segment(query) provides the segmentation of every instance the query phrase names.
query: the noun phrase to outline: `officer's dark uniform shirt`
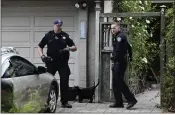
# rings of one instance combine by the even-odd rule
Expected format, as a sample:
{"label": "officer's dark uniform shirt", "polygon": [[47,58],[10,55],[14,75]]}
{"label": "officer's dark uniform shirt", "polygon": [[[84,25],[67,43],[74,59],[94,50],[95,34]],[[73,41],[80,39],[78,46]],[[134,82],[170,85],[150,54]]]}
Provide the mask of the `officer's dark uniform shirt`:
{"label": "officer's dark uniform shirt", "polygon": [[53,59],[56,60],[60,60],[64,61],[63,60],[67,61],[69,58],[69,52],[62,52],[60,51],[67,47],[67,45],[70,47],[75,45],[72,39],[71,40],[69,36],[66,32],[62,31],[60,33],[56,34],[55,33],[53,30],[51,31],[50,31],[47,33],[45,35],[42,39],[40,43],[37,45],[41,48],[44,48],[45,45],[47,45],[47,56],[49,56]]}
{"label": "officer's dark uniform shirt", "polygon": [[127,39],[126,35],[122,32],[118,32],[117,34],[113,36],[113,52],[112,54],[114,58],[115,63],[116,62],[122,62],[127,60],[127,50],[128,52],[130,57],[132,57],[132,51],[131,47],[128,42]]}

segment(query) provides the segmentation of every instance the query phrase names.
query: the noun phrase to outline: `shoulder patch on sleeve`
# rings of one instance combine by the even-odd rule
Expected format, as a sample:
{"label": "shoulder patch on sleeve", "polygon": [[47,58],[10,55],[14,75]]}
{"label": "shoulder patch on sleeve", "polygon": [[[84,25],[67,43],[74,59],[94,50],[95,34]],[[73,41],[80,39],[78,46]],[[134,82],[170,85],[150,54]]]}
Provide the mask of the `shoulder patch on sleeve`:
{"label": "shoulder patch on sleeve", "polygon": [[122,38],[121,37],[117,37],[117,41],[120,42],[121,42]]}

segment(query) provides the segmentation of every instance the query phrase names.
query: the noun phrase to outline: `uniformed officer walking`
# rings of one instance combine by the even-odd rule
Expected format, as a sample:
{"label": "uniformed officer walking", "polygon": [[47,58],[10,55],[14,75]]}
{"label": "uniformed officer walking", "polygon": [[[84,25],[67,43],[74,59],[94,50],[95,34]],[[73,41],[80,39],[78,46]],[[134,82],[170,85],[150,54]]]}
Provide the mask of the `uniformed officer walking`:
{"label": "uniformed officer walking", "polygon": [[[66,32],[62,31],[62,29],[63,21],[58,19],[54,21],[53,26],[54,29],[45,34],[45,35],[42,39],[38,45],[39,46],[38,49],[39,54],[41,57],[42,61],[46,63],[47,68],[47,72],[51,73],[53,76],[58,70],[58,72],[60,76],[60,81],[61,99],[62,107],[67,108],[72,108],[72,105],[68,104],[68,98],[67,100],[68,94],[69,81],[70,69],[68,64],[69,56],[69,51],[75,52],[77,49],[73,41]],[[46,57],[43,53],[43,49],[46,44],[47,46],[47,55]]]}
{"label": "uniformed officer walking", "polygon": [[128,104],[126,108],[129,109],[134,106],[137,102],[137,101],[134,96],[130,91],[124,80],[124,76],[127,66],[127,52],[129,53],[130,61],[132,61],[132,52],[131,47],[128,42],[127,39],[126,35],[120,30],[120,23],[118,22],[116,22],[111,25],[111,30],[113,34],[113,54],[112,52],[113,57],[111,57],[111,59],[113,62],[112,72],[113,74],[112,82],[113,91],[115,99],[115,100],[114,104],[113,104],[108,107],[115,108],[122,108],[124,107],[123,103],[122,94],[124,95],[128,102]]}

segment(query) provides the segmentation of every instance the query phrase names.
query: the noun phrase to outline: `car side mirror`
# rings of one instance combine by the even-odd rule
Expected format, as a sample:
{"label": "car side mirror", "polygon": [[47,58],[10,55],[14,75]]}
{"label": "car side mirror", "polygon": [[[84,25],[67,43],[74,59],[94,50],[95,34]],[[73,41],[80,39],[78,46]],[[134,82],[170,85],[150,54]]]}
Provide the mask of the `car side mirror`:
{"label": "car side mirror", "polygon": [[42,66],[38,66],[38,68],[37,69],[39,74],[46,73],[46,68]]}

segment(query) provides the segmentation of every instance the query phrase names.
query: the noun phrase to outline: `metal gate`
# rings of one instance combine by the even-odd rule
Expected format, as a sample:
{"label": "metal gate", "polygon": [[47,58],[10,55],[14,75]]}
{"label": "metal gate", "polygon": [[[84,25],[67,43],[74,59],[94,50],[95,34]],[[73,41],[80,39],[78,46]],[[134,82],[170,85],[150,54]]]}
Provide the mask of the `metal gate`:
{"label": "metal gate", "polygon": [[[110,18],[117,17],[123,18],[124,17],[159,17],[161,18],[160,39],[160,77],[161,91],[163,90],[162,85],[164,69],[165,61],[164,62],[165,56],[165,42],[164,37],[165,19],[165,6],[161,6],[161,8],[160,12],[146,12],[140,13],[142,12],[138,12],[132,13],[134,12],[118,13],[100,13],[99,16],[99,24],[100,24],[99,28],[100,32],[99,39],[100,42],[99,47],[99,70],[98,77],[100,80],[100,84],[98,92],[99,92],[98,97],[98,101],[111,101],[113,100],[112,85],[112,77],[110,56],[112,51],[112,36],[110,30],[110,26],[112,22],[104,22],[104,20],[106,17],[108,21]],[[126,32],[127,35],[129,30],[129,25],[125,24],[121,24],[123,31]],[[125,72],[127,73],[125,76],[125,81],[127,82],[129,72]]]}

